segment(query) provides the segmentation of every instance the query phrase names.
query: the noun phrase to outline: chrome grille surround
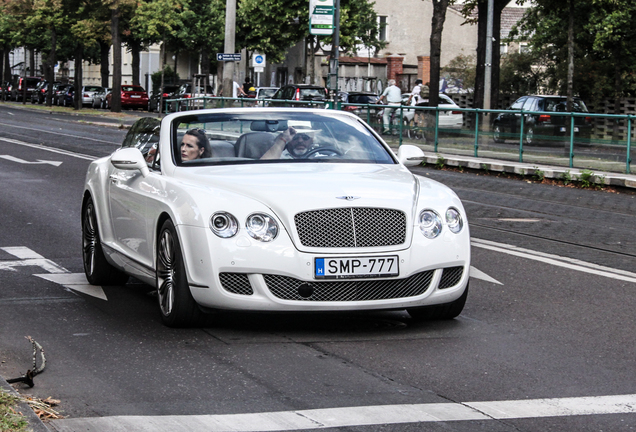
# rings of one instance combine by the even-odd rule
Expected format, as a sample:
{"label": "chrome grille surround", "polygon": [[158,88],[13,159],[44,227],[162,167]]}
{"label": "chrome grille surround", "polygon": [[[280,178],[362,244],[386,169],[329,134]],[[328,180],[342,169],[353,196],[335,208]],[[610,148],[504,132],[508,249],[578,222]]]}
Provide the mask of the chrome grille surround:
{"label": "chrome grille surround", "polygon": [[306,247],[327,248],[358,248],[402,245],[406,240],[406,216],[403,211],[392,209],[356,207],[345,207],[310,211],[299,213],[294,217],[296,228],[302,245]]}
{"label": "chrome grille surround", "polygon": [[463,266],[455,267],[444,268],[438,287],[440,289],[449,288],[457,285],[460,281],[463,275]]}
{"label": "chrome grille surround", "polygon": [[[374,280],[347,280],[323,282],[308,282],[287,276],[263,274],[263,276],[269,290],[276,297],[284,300],[307,301],[331,301],[336,302],[381,300],[413,297],[423,294],[430,286],[435,270],[430,270],[414,274],[408,278],[400,279]],[[299,286],[308,284],[314,289],[310,297],[302,297],[298,292]]]}
{"label": "chrome grille surround", "polygon": [[219,276],[223,289],[229,292],[234,294],[247,295],[253,295],[253,290],[247,274],[243,273],[229,273],[221,272]]}

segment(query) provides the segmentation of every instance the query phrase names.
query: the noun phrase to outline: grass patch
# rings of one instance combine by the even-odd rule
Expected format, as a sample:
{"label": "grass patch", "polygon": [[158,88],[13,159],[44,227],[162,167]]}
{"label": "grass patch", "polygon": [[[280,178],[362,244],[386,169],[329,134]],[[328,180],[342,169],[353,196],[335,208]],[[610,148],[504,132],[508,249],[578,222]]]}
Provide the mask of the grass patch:
{"label": "grass patch", "polygon": [[0,390],[0,431],[5,432],[18,432],[27,431],[28,423],[24,417],[17,411],[15,409],[20,400],[16,397],[3,390]]}

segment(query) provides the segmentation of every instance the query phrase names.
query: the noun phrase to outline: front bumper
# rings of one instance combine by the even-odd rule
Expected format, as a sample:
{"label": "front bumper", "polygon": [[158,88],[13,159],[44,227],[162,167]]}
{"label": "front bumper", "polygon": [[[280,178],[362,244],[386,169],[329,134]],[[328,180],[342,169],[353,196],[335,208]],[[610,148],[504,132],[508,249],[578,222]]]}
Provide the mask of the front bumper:
{"label": "front bumper", "polygon": [[[331,250],[327,253],[308,253],[297,250],[284,231],[272,243],[260,243],[241,233],[230,239],[219,239],[207,229],[179,225],[190,288],[195,300],[204,307],[219,309],[263,311],[330,311],[398,309],[447,303],[457,299],[462,295],[468,283],[470,263],[470,240],[467,226],[460,234],[444,233],[436,240],[426,240],[417,231],[411,246],[400,250],[376,250],[362,253]],[[314,278],[314,259],[321,257],[352,257],[386,255],[398,255],[400,269],[398,277],[319,280]]]}

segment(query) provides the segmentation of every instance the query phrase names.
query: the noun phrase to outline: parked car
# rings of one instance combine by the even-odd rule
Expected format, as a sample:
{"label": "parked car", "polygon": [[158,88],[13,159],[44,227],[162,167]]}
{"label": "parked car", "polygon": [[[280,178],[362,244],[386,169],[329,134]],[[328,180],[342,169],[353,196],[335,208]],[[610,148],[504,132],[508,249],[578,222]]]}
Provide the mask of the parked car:
{"label": "parked car", "polygon": [[[460,107],[456,104],[450,96],[449,96],[440,92],[438,102],[439,100],[438,107],[440,108],[438,116],[438,128],[443,131],[454,130],[461,130],[463,126],[463,113],[459,111]],[[404,111],[404,117],[409,123],[414,119],[416,110],[409,110]],[[421,106],[428,106],[430,100],[426,99],[422,99],[418,105]],[[412,98],[411,105],[415,106],[415,98]],[[404,102],[408,101],[408,96],[407,96]]]}
{"label": "parked car", "polygon": [[[166,326],[194,325],[203,310],[242,310],[276,312],[357,311],[404,309],[415,319],[452,319],[461,313],[467,297],[470,272],[470,235],[463,204],[451,189],[435,181],[412,173],[406,167],[419,164],[424,154],[418,146],[401,145],[396,153],[355,115],[341,111],[312,109],[237,108],[190,111],[164,117],[161,121],[151,116],[139,120],[131,127],[119,150],[90,164],[85,181],[81,211],[83,264],[87,280],[94,285],[121,285],[131,276],[156,288],[158,312]],[[299,155],[293,143],[289,148],[289,158],[279,155],[281,136],[294,134],[305,150]]]}
{"label": "parked car", "polygon": [[[121,85],[121,108],[134,108],[147,109],[148,105],[148,94],[142,86],[136,85]],[[112,95],[112,89],[110,93],[106,95],[106,106],[109,107],[113,104],[111,103]]]}
{"label": "parked car", "polygon": [[40,77],[26,77],[26,82],[24,77],[16,77],[13,81],[11,92],[11,100],[18,101],[23,101],[24,87],[26,83],[26,100],[31,100],[31,95],[37,86],[42,80]]}
{"label": "parked car", "polygon": [[[310,104],[293,103],[296,102],[302,101],[309,102],[325,102],[328,96],[328,90],[324,87],[315,85],[301,84],[291,84],[280,87],[272,97],[272,101],[269,102],[270,106],[310,107]],[[318,104],[322,106],[324,104]]]}
{"label": "parked car", "polygon": [[256,89],[256,93],[255,98],[258,99],[269,99],[273,97],[273,96],[279,88],[277,87],[257,87]]}
{"label": "parked car", "polygon": [[[549,113],[565,113],[567,109],[567,98],[563,96],[549,96],[532,95],[520,97],[510,106],[509,110],[520,110],[536,112],[540,114],[523,114],[523,139],[526,144],[533,144],[539,141],[562,141],[570,137],[570,117],[566,115],[555,115]],[[497,115],[492,123],[493,141],[500,143],[508,139],[520,140],[522,114],[518,112],[505,112]],[[574,136],[581,138],[590,138],[593,126],[591,117],[574,116]],[[573,98],[573,112],[582,113],[588,113],[587,105],[579,98]]]}
{"label": "parked car", "polygon": [[165,85],[162,90],[154,92],[149,98],[148,103],[148,112],[158,112],[162,96],[164,100],[167,99],[173,98],[176,92],[180,89],[180,85]]}
{"label": "parked car", "polygon": [[9,98],[11,91],[11,83],[9,82],[0,82],[0,98],[4,101],[5,101]]}
{"label": "parked car", "polygon": [[[372,105],[378,103],[379,97],[377,94],[370,92],[339,92],[339,100],[345,104],[361,104],[359,105],[347,105],[342,108],[343,110],[353,112],[359,115],[366,115],[367,111],[364,107],[364,105]],[[368,110],[370,115],[376,115],[378,108],[371,108]]]}
{"label": "parked car", "polygon": [[[172,97],[178,99],[187,99],[201,97],[214,97],[213,89],[209,84],[204,90],[204,86],[196,86],[194,93],[192,91],[192,86],[189,82],[181,85],[177,92],[174,93]],[[188,109],[198,109],[204,106],[203,100],[196,100],[194,101],[181,101],[179,104],[179,109],[180,111]],[[176,103],[172,103],[170,107],[172,111],[176,111]]]}
{"label": "parked car", "polygon": [[52,103],[56,105],[61,106],[62,104],[62,97],[61,97],[66,90],[71,85],[67,84],[60,84],[56,86],[54,86],[53,93],[53,99]]}
{"label": "parked car", "polygon": [[74,92],[75,94],[74,86],[70,85],[66,87],[58,94],[57,99],[58,105],[66,107],[74,107]]}
{"label": "parked car", "polygon": [[[47,93],[49,88],[49,84],[48,81],[41,81],[38,85],[34,91],[31,96],[31,101],[34,105],[35,103],[42,104],[46,102]],[[55,82],[54,85],[59,84],[58,82]]]}
{"label": "parked car", "polygon": [[105,104],[106,100],[105,96],[109,93],[111,89],[102,87],[100,91],[96,92],[93,97],[92,109],[93,108],[102,108],[102,109],[106,108]]}
{"label": "parked car", "polygon": [[100,86],[96,86],[92,85],[94,86],[83,86],[82,89],[82,104],[85,105],[93,106],[93,103],[95,94],[104,89]]}

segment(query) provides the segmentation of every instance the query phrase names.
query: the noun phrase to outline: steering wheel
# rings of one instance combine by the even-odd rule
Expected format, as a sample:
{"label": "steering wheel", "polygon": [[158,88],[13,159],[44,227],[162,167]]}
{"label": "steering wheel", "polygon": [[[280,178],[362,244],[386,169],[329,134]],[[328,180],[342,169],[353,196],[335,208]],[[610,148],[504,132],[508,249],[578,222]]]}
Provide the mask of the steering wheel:
{"label": "steering wheel", "polygon": [[[325,157],[329,157],[338,156],[342,158],[343,154],[340,150],[333,148],[319,148],[321,147],[308,151],[302,158],[304,159],[317,158],[325,156]],[[315,155],[318,153],[322,153],[323,155],[316,157]]]}

